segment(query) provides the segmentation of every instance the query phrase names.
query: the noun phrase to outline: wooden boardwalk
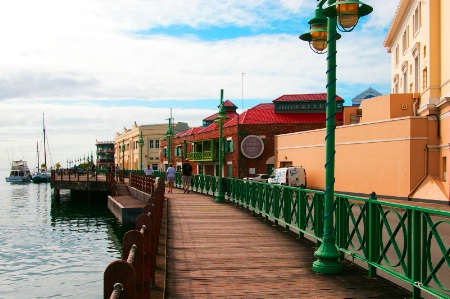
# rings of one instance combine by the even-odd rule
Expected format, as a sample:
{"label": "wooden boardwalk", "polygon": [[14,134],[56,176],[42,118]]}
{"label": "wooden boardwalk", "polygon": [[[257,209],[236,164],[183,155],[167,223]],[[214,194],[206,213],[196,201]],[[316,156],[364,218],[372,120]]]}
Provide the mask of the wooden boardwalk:
{"label": "wooden boardwalk", "polygon": [[165,298],[411,298],[410,293],[381,278],[371,279],[367,277],[367,271],[345,260],[343,273],[339,275],[329,275],[317,274],[311,270],[314,259],[315,244],[305,240],[299,240],[294,233],[285,231],[269,222],[265,222],[259,217],[230,203],[215,203],[213,197],[194,193],[185,194],[180,190],[174,188],[174,193],[165,193],[168,200],[168,225],[166,246],[167,254],[167,275]]}

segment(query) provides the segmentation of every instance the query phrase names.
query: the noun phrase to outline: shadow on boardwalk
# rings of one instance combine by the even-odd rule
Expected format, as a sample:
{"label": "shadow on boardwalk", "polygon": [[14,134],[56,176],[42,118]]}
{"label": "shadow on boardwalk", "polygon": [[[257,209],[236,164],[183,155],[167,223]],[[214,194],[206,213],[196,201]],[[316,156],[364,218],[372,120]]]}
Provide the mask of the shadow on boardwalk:
{"label": "shadow on boardwalk", "polygon": [[184,194],[180,189],[174,189],[175,193],[167,194],[168,202],[167,262],[166,298],[341,298],[411,298],[411,293],[381,278],[371,279],[367,277],[367,271],[345,260],[343,273],[339,275],[323,275],[312,272],[312,264],[315,260],[314,254],[315,244],[307,240],[299,240],[293,232],[285,232],[281,228],[264,221],[259,217],[230,203],[216,204],[213,197],[194,193]]}

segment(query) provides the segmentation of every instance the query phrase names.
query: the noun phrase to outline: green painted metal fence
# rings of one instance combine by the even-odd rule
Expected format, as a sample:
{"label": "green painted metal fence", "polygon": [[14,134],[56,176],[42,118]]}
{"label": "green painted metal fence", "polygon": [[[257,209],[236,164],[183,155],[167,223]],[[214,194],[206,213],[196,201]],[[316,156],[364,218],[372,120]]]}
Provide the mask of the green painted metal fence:
{"label": "green painted metal fence", "polygon": [[[450,298],[450,212],[437,210],[389,201],[377,200],[375,192],[368,198],[364,198],[335,194],[334,223],[336,243],[343,257],[358,260],[367,265],[369,277],[375,277],[378,271],[382,271],[409,285],[414,298],[421,298],[421,292],[427,292],[439,298]],[[228,178],[224,180],[227,201],[246,208],[264,218],[298,233],[299,237],[314,240],[319,245],[322,240],[324,212],[324,191],[311,190],[249,181],[232,178]],[[197,192],[214,196],[218,190],[219,177],[203,175],[193,175],[191,189]],[[175,187],[182,187],[181,174],[176,174]]]}

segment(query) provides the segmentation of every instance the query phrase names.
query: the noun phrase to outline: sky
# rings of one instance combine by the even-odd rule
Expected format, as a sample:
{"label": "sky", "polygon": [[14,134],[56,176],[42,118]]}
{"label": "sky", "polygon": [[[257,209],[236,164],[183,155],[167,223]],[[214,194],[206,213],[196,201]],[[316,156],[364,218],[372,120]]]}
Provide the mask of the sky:
{"label": "sky", "polygon": [[[42,150],[43,113],[48,144],[47,164],[61,163],[65,168],[67,161],[95,153],[95,141],[113,141],[116,133],[131,127],[135,121],[138,125],[167,123],[171,114],[175,122],[186,122],[190,126],[200,126],[203,119],[217,112],[220,99],[220,90],[224,89],[224,100],[231,100],[241,112],[260,103],[268,103],[285,94],[326,93],[326,54],[316,54],[298,36],[309,30],[308,22],[313,16],[318,2],[313,0],[163,0],[0,0],[0,169],[8,169],[12,160],[26,160],[32,169],[37,166],[37,143]],[[351,105],[351,99],[371,86],[384,95],[390,91],[390,57],[383,43],[399,2],[390,0],[365,0],[375,9],[371,14],[361,19],[354,31],[343,34],[337,44],[337,94],[344,98],[346,105]]]}

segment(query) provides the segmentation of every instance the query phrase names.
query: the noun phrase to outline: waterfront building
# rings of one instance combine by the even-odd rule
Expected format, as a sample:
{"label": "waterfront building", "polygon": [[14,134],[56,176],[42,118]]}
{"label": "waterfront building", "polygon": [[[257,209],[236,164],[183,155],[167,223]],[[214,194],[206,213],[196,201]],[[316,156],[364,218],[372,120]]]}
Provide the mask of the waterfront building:
{"label": "waterfront building", "polygon": [[[444,54],[450,52],[450,40],[446,38],[450,33],[450,19],[445,15],[450,9],[450,1],[444,0],[423,1],[413,0],[401,0],[386,38],[384,45],[391,54],[392,78],[392,94],[365,99],[358,107],[349,107],[344,115],[346,125],[337,128],[336,133],[335,188],[336,192],[368,196],[373,190],[382,198],[396,198],[449,204],[449,184],[447,175],[450,140],[450,56]],[[281,161],[286,157],[294,159],[296,164],[306,167],[309,188],[323,189],[325,173],[325,130],[276,136],[276,160]],[[346,117],[355,111],[361,121],[357,124],[350,124]],[[276,166],[282,166],[281,162],[277,162]]]}
{"label": "waterfront building", "polygon": [[[224,154],[223,177],[236,177],[240,178],[257,173],[271,173],[274,168],[274,135],[325,128],[325,111],[326,93],[318,94],[304,94],[284,95],[274,100],[270,103],[263,103],[249,109],[240,114],[236,113],[237,107],[229,100],[224,102],[227,120],[223,126]],[[184,132],[174,135],[171,141],[171,155],[169,155],[168,139],[161,144],[163,154],[164,164],[173,163],[179,170],[186,157],[194,167],[194,174],[218,175],[219,167],[219,126],[215,121],[217,113],[204,118],[202,127],[192,128]],[[336,120],[338,124],[343,124],[343,99],[338,95]],[[286,158],[282,161],[283,165],[292,165],[293,161]],[[169,156],[171,157],[171,162],[167,161]]]}
{"label": "waterfront building", "polygon": [[[144,169],[148,164],[155,170],[161,169],[160,160],[160,143],[164,138],[167,131],[167,124],[162,124],[138,125],[135,121],[130,129],[124,127],[122,133],[116,132],[114,143],[115,155],[115,159],[114,163],[119,165],[120,169],[133,170],[137,170]],[[188,123],[180,122],[173,125],[173,132],[176,133],[185,131],[189,129]],[[140,140],[144,141],[141,148]]]}
{"label": "waterfront building", "polygon": [[356,96],[351,100],[352,102],[352,106],[360,106],[362,100],[369,98],[375,97],[377,96],[381,96],[382,94],[376,90],[370,87],[361,93]]}
{"label": "waterfront building", "polygon": [[96,162],[95,162],[97,169],[110,169],[113,164],[114,166],[114,142],[112,141],[100,141],[96,140]]}

